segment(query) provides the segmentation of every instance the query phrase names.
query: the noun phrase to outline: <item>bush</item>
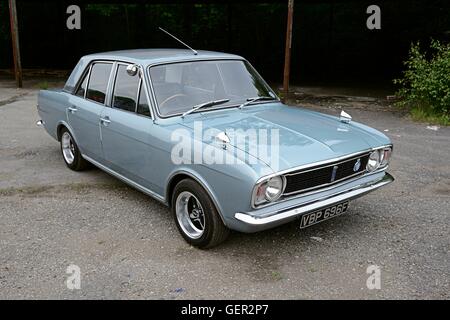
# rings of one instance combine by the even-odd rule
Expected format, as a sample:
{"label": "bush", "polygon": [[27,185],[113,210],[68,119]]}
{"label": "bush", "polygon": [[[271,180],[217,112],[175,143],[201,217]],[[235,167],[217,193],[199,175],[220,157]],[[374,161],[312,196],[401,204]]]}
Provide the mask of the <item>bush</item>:
{"label": "bush", "polygon": [[430,46],[432,53],[421,52],[419,42],[411,45],[408,60],[404,62],[406,69],[403,74],[403,79],[394,79],[394,83],[403,86],[396,94],[402,99],[396,105],[411,107],[413,115],[422,115],[423,120],[427,118],[440,119],[443,124],[447,124],[450,120],[450,44],[445,45],[433,39]]}
{"label": "bush", "polygon": [[44,81],[40,82],[37,84],[38,88],[42,89],[43,90],[47,90],[49,87],[49,85],[47,81]]}

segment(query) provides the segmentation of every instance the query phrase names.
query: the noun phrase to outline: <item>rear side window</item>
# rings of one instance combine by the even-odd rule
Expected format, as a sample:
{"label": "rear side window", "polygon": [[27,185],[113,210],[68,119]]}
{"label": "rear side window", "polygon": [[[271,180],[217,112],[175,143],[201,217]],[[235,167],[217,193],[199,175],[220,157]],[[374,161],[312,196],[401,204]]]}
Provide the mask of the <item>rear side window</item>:
{"label": "rear side window", "polygon": [[78,88],[76,92],[76,95],[80,97],[84,97],[87,83],[88,76],[89,72],[86,72],[86,75],[85,73],[84,78],[81,84]]}
{"label": "rear side window", "polygon": [[99,103],[104,104],[108,82],[112,66],[112,63],[95,63],[92,67],[91,73],[88,86],[87,93],[86,97],[89,99]]}
{"label": "rear side window", "polygon": [[139,83],[139,79],[138,75],[130,76],[126,71],[127,65],[118,65],[115,83],[113,98],[112,106],[124,110],[134,112],[136,111],[137,101],[137,95]]}
{"label": "rear side window", "polygon": [[144,115],[146,116],[151,117],[149,106],[149,105],[146,94],[144,85],[141,82],[141,87],[139,97],[137,111],[138,114]]}

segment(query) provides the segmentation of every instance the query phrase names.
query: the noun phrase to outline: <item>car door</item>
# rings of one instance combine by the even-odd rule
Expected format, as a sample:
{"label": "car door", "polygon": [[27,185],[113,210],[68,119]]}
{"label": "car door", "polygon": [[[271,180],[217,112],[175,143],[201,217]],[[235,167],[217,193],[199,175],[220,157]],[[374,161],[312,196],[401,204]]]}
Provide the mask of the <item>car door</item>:
{"label": "car door", "polygon": [[114,79],[110,107],[105,108],[102,113],[101,120],[101,134],[104,157],[108,167],[127,178],[150,190],[155,190],[155,186],[153,182],[152,175],[154,168],[153,153],[149,141],[152,130],[155,125],[152,119],[148,97],[144,83],[138,74],[133,76],[127,73],[126,69],[129,64],[121,63],[117,63]]}
{"label": "car door", "polygon": [[95,160],[100,161],[103,157],[100,135],[100,128],[99,123],[101,113],[105,106],[108,84],[110,80],[112,66],[112,62],[93,62],[85,74],[84,78],[74,95],[69,98],[68,117],[68,122],[74,133],[77,145],[83,154],[88,156]]}

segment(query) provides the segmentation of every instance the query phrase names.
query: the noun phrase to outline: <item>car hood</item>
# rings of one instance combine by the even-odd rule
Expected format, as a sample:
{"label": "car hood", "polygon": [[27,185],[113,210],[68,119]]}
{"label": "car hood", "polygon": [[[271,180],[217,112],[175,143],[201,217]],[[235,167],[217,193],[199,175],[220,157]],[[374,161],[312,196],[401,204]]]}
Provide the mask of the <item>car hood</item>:
{"label": "car hood", "polygon": [[[347,155],[390,143],[389,139],[379,131],[353,121],[348,124],[340,122],[338,117],[331,116],[297,107],[286,106],[280,103],[268,103],[246,107],[240,110],[235,108],[204,112],[197,116],[190,119],[187,117],[181,120],[181,124],[193,130],[200,125],[204,133],[208,129],[225,132],[230,138],[230,144],[238,149],[246,152],[267,164],[275,171],[283,170],[303,165]],[[258,132],[257,140],[244,144],[236,138],[239,132],[253,133]],[[268,137],[263,136],[265,131]]]}

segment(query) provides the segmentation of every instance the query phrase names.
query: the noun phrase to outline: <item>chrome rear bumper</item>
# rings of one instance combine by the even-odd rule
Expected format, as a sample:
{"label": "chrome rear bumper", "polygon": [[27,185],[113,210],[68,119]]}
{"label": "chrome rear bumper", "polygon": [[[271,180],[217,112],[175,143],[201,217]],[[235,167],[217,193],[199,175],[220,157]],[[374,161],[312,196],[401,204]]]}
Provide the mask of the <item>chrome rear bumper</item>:
{"label": "chrome rear bumper", "polygon": [[294,219],[298,216],[321,209],[325,207],[331,206],[334,204],[357,198],[363,195],[390,183],[394,181],[394,179],[390,174],[386,173],[381,179],[364,183],[350,188],[340,192],[323,197],[294,208],[288,209],[284,211],[278,211],[262,217],[248,213],[237,213],[233,216],[238,220],[245,223],[250,227],[257,229],[265,229],[269,226],[276,226]]}

